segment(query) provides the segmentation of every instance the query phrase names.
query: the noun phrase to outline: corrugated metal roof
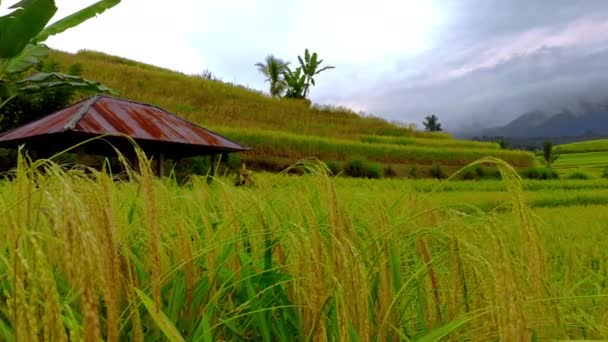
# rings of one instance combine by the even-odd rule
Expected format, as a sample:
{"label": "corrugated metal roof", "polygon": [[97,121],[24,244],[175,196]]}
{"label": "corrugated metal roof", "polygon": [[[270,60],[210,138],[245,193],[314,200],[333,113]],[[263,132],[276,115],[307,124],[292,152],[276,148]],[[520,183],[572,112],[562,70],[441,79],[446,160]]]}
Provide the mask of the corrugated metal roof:
{"label": "corrugated metal roof", "polygon": [[150,142],[186,144],[212,148],[216,150],[237,151],[244,151],[250,149],[237,143],[168,112],[158,107],[133,101],[106,96],[98,95],[50,115],[7,132],[0,135],[0,144],[4,145],[11,141],[21,141],[40,136],[65,132],[73,132],[97,135],[118,135],[125,134],[137,140],[145,140]]}

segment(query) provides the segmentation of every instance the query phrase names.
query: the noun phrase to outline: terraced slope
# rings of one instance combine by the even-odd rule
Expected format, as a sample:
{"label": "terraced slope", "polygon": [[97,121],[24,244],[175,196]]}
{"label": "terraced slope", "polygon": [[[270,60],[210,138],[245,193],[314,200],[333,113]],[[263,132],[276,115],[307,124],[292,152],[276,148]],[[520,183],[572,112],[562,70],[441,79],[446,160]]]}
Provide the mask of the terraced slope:
{"label": "terraced slope", "polygon": [[252,147],[253,151],[242,156],[244,161],[262,168],[277,170],[304,158],[315,157],[325,160],[347,161],[352,158],[363,158],[381,163],[383,167],[391,167],[401,176],[412,165],[420,165],[424,175],[424,169],[434,163],[444,164],[447,169],[454,169],[485,156],[493,156],[502,158],[517,166],[529,166],[535,163],[534,155],[526,152],[500,150],[496,144],[454,140],[449,134],[421,132],[371,116],[363,116],[346,108],[311,105],[299,100],[276,99],[242,86],[185,74],[97,52],[85,51],[74,54],[55,51],[51,58],[63,65],[81,63],[84,67],[84,76],[101,82],[117,90],[123,97],[160,106],[187,119],[225,134]]}

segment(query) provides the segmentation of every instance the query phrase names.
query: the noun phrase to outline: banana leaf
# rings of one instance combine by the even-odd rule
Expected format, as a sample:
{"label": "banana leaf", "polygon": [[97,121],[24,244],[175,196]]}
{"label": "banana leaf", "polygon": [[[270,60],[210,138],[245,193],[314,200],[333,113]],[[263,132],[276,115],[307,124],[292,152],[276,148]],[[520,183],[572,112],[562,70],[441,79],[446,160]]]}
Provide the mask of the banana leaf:
{"label": "banana leaf", "polygon": [[22,92],[37,92],[54,88],[66,86],[81,91],[85,91],[97,93],[107,93],[115,95],[118,94],[115,90],[102,85],[98,82],[92,81],[76,76],[56,72],[48,73],[39,72],[17,82],[18,85],[22,85],[18,89]]}
{"label": "banana leaf", "polygon": [[120,0],[101,0],[56,22],[46,28],[35,37],[35,42],[43,42],[51,36],[65,31],[66,30],[76,26],[89,19],[94,17],[115,6],[120,3]]}
{"label": "banana leaf", "polygon": [[57,10],[53,0],[24,0],[19,2],[10,8],[15,10],[4,16],[0,17],[0,58],[11,58],[19,55],[22,51],[30,42],[35,37],[41,32],[50,20]]}

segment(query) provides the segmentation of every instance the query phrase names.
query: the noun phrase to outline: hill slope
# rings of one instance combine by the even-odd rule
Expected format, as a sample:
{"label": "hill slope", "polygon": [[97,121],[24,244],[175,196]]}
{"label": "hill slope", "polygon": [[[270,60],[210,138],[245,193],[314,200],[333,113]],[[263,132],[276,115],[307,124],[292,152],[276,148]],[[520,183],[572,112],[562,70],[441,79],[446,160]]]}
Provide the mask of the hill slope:
{"label": "hill slope", "polygon": [[439,162],[454,168],[488,155],[502,158],[518,166],[528,166],[534,164],[534,155],[525,152],[500,150],[492,143],[478,143],[453,140],[449,134],[421,132],[393,124],[376,117],[362,116],[345,108],[322,106],[309,106],[301,100],[276,99],[241,86],[184,74],[96,52],[84,51],[74,54],[54,51],[51,58],[63,65],[81,63],[84,67],[84,77],[98,81],[117,90],[123,97],[160,106],[189,120],[219,132],[253,147],[254,151],[243,155],[244,161],[272,169],[279,169],[307,157],[343,161],[355,157],[376,161],[394,169],[398,174],[405,174],[407,165],[428,165]]}
{"label": "hill slope", "polygon": [[492,128],[484,131],[481,135],[490,136],[497,136],[517,138],[542,137],[549,137],[580,136],[592,132],[596,134],[604,135],[608,134],[608,111],[595,110],[580,115],[576,115],[567,111],[552,115],[548,113],[540,112],[533,112],[524,114],[503,127]]}

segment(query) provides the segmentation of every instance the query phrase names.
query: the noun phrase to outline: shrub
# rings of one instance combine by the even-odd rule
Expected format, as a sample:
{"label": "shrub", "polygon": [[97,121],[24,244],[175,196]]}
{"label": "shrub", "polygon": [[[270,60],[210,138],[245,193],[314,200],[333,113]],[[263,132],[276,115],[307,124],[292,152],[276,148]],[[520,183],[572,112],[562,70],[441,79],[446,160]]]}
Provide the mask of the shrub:
{"label": "shrub", "polygon": [[446,178],[446,174],[445,174],[441,165],[437,163],[435,163],[431,166],[430,171],[430,173],[433,178],[441,179]]}
{"label": "shrub", "polygon": [[474,168],[474,171],[478,179],[479,178],[484,178],[486,174],[486,172],[483,166],[479,164],[476,164]]}
{"label": "shrub", "polygon": [[410,178],[417,178],[418,176],[418,169],[416,163],[409,168],[408,174]]}
{"label": "shrub", "polygon": [[347,162],[344,168],[344,171],[346,175],[353,177],[364,177],[365,171],[365,163],[363,160],[359,159],[352,159]]}
{"label": "shrub", "polygon": [[602,171],[601,178],[604,178],[608,179],[608,168],[606,168]]}
{"label": "shrub", "polygon": [[383,175],[383,171],[380,165],[376,163],[370,163],[364,160],[360,159],[352,159],[347,162],[344,168],[344,173],[350,177],[367,178],[381,178]]}
{"label": "shrub", "polygon": [[389,165],[390,166],[385,167],[384,170],[384,176],[387,177],[395,177],[397,176],[397,172],[393,169],[393,167]]}
{"label": "shrub", "polygon": [[584,180],[591,179],[591,177],[587,174],[581,171],[577,171],[575,172],[574,172],[569,175],[568,175],[567,179],[573,179]]}
{"label": "shrub", "polygon": [[222,161],[226,164],[225,165],[229,170],[234,171],[238,170],[241,168],[242,164],[241,158],[239,153],[230,153],[225,156],[225,157],[226,158],[222,157]]}
{"label": "shrub", "polygon": [[545,167],[540,168],[536,167],[528,168],[520,171],[520,175],[524,178],[542,180],[556,179],[560,178],[556,171],[551,168]]}
{"label": "shrub", "polygon": [[325,162],[325,163],[331,174],[332,175],[338,175],[342,170],[340,162],[333,160],[332,160]]}
{"label": "shrub", "polygon": [[467,168],[461,172],[461,176],[463,180],[474,180],[479,178],[477,174],[474,170],[470,168]]}
{"label": "shrub", "polygon": [[384,175],[384,171],[380,164],[376,163],[368,163],[367,166],[367,173],[366,178],[370,178],[377,179],[382,178]]}

